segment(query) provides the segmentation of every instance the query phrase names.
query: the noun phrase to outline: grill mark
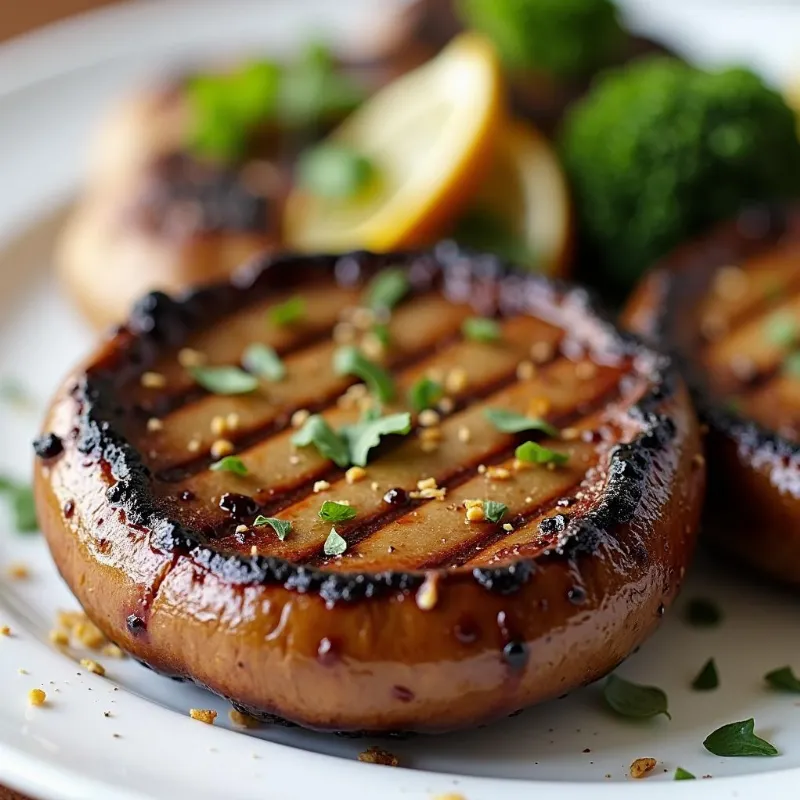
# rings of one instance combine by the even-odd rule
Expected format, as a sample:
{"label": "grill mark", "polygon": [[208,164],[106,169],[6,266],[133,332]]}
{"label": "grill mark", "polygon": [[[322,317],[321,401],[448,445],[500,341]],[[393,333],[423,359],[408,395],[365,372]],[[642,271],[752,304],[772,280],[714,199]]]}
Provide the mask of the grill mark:
{"label": "grill mark", "polygon": [[[710,341],[701,340],[701,347],[703,352],[715,344],[736,334],[739,330],[760,317],[765,317],[770,313],[776,310],[781,306],[795,298],[800,292],[800,272],[794,272],[784,286],[785,293],[769,293],[764,295],[755,303],[739,311],[732,316],[723,336],[717,339]],[[710,286],[708,292],[712,291]]]}
{"label": "grill mark", "polygon": [[[327,467],[268,503],[263,504],[260,513],[267,515],[272,515],[311,496],[314,483],[320,480],[327,480],[331,485],[331,491],[345,477],[345,470],[335,467]],[[480,401],[517,384],[516,374],[514,370],[492,382],[484,384],[455,402],[453,414],[467,409],[476,401]],[[467,465],[460,465],[456,473],[448,480],[455,481],[459,476],[472,470],[482,463],[489,465],[505,459],[508,448],[504,447]],[[423,505],[424,501],[411,501],[398,509],[387,508],[386,514],[390,515],[396,512],[395,516],[376,526],[369,535],[410,510]],[[377,459],[401,445],[403,438],[383,442],[377,450]],[[236,526],[237,522],[231,522],[222,527],[214,527],[214,537],[229,535],[230,529]],[[552,368],[566,358],[560,357],[543,364],[542,367]],[[373,521],[379,520],[382,516],[378,515],[363,524],[365,529],[371,526]],[[415,425],[409,433],[409,437],[420,432],[421,426]],[[616,383],[613,392],[618,389],[620,383]],[[554,425],[560,424],[558,416]],[[448,487],[447,481],[441,485]],[[454,487],[460,484],[453,482]],[[348,546],[352,542],[348,538]]]}
{"label": "grill mark", "polygon": [[[360,544],[395,520],[430,502],[442,502],[437,500],[417,500],[399,509],[389,508],[353,530],[347,532],[347,548]],[[619,396],[620,383],[628,373],[624,373],[610,390],[601,393],[580,410],[572,408],[553,418],[552,424],[560,428],[578,426],[589,419]],[[499,447],[490,454],[485,455],[475,461],[468,466],[459,468],[452,476],[437,483],[441,488],[445,488],[449,491],[462,485],[474,476],[474,470],[479,464],[496,465],[511,458],[518,444],[525,439],[524,434],[519,434],[511,445]],[[327,563],[328,558],[324,556],[321,544],[315,554],[304,559],[302,563],[318,566]],[[585,479],[585,472],[581,481]]]}
{"label": "grill mark", "polygon": [[[233,441],[237,453],[267,442],[272,438],[287,431],[290,427],[292,415],[297,411],[303,409],[315,414],[331,409],[342,394],[341,387],[336,387],[315,403],[306,403],[288,406],[277,416],[267,424],[256,427]],[[208,453],[203,454],[167,468],[156,473],[156,480],[165,483],[176,483],[191,477],[207,469],[217,460]],[[403,371],[418,365],[430,356],[431,346],[409,353],[395,361],[389,360],[387,365],[393,370]],[[433,346],[439,349],[440,355],[449,347],[461,340],[461,334],[455,330],[452,334],[438,338]],[[343,376],[347,387],[363,382],[358,378]],[[204,390],[202,396],[209,396]]]}

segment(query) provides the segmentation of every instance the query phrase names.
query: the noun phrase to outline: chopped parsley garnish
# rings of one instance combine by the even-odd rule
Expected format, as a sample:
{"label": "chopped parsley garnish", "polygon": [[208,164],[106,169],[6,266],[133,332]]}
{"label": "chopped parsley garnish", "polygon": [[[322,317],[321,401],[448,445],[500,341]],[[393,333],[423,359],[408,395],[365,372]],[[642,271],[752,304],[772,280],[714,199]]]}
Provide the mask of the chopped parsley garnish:
{"label": "chopped parsley garnish", "polygon": [[789,312],[778,312],[771,315],[765,322],[765,332],[769,342],[779,347],[788,348],[797,343],[800,336],[800,325],[794,315]]}
{"label": "chopped parsley garnish", "polygon": [[342,433],[346,438],[348,444],[350,461],[353,465],[364,467],[367,463],[369,451],[378,445],[382,436],[393,434],[407,434],[411,428],[411,418],[409,413],[405,412],[376,418],[371,416],[353,425],[343,428]]}
{"label": "chopped parsley garnish", "polygon": [[485,418],[499,431],[512,434],[528,431],[540,431],[550,436],[558,436],[558,430],[540,417],[529,417],[506,409],[496,408],[487,408],[484,412]]}
{"label": "chopped parsley garnish", "polygon": [[281,69],[272,62],[261,61],[246,63],[233,72],[201,75],[195,77],[187,83],[186,93],[192,112],[193,125],[191,146],[199,155],[219,160],[232,160],[242,157],[254,128],[275,115],[281,78]]}
{"label": "chopped parsley garnish", "polygon": [[781,691],[795,693],[800,693],[800,682],[789,665],[775,670],[768,673],[764,676],[765,681],[774,689]]}
{"label": "chopped parsley garnish", "polygon": [[338,70],[333,55],[324,44],[311,42],[305,49],[300,58],[285,68],[281,84],[278,108],[278,115],[285,124],[294,128],[312,128],[325,121],[345,114],[352,110],[363,100],[364,92],[347,76]]}
{"label": "chopped parsley garnish", "polygon": [[782,367],[782,372],[790,378],[800,379],[800,351],[796,351],[788,355],[784,360]]}
{"label": "chopped parsley garnish", "polygon": [[604,684],[604,698],[609,707],[622,716],[634,718],[648,718],[663,714],[671,719],[668,709],[668,702],[666,694],[660,689],[656,687],[639,685],[628,681],[612,673]]}
{"label": "chopped parsley garnish", "polygon": [[395,392],[394,383],[391,376],[384,368],[368,359],[355,346],[345,346],[336,351],[333,362],[336,375],[354,375],[362,379],[367,385],[374,396],[381,402],[389,402],[394,398]]}
{"label": "chopped parsley garnish", "polygon": [[281,327],[295,324],[305,318],[306,314],[306,304],[303,296],[293,296],[285,301],[270,308],[268,312],[269,321],[273,324]]}
{"label": "chopped parsley garnish", "polygon": [[444,394],[444,389],[442,384],[428,377],[423,377],[416,382],[411,388],[409,394],[409,401],[414,411],[420,412],[426,409],[433,408],[442,398]]}
{"label": "chopped parsley garnish", "polygon": [[567,463],[570,460],[568,455],[543,446],[535,442],[529,441],[518,446],[515,451],[515,457],[520,461],[529,463],[562,465]]}
{"label": "chopped parsley garnish", "polygon": [[467,319],[462,323],[461,330],[464,337],[468,340],[487,343],[498,342],[501,338],[501,329],[499,325],[495,320],[484,317],[472,317]]}
{"label": "chopped parsley garnish", "polygon": [[378,341],[385,348],[390,345],[390,332],[388,326],[382,323],[374,324],[370,332]]}
{"label": "chopped parsley garnish", "polygon": [[483,504],[484,517],[490,522],[499,523],[505,515],[508,509],[507,505],[500,502],[485,500]]}
{"label": "chopped parsley garnish", "polygon": [[262,527],[268,525],[272,527],[280,541],[284,541],[292,530],[292,522],[287,520],[259,515],[253,522],[253,527]]}
{"label": "chopped parsley garnish", "polygon": [[317,515],[324,521],[333,523],[351,521],[357,514],[356,509],[346,504],[332,501],[324,501]]}
{"label": "chopped parsley garnish", "polygon": [[369,158],[350,147],[341,144],[323,143],[304,152],[298,161],[298,183],[309,193],[322,198],[334,200],[346,200],[360,195],[375,182],[378,173],[374,164]]}
{"label": "chopped parsley garnish", "polygon": [[476,251],[495,254],[503,259],[522,266],[535,267],[537,263],[536,256],[522,236],[514,232],[510,223],[500,215],[488,209],[476,208],[467,211],[457,224],[453,239],[466,247]]}
{"label": "chopped parsley garnish", "polygon": [[347,441],[341,435],[334,431],[321,415],[311,415],[300,429],[292,436],[291,443],[298,447],[313,445],[322,456],[331,460],[342,468],[349,466],[350,460]]}
{"label": "chopped parsley garnish", "polygon": [[410,283],[406,271],[401,268],[388,268],[375,275],[366,287],[364,294],[364,304],[374,311],[391,310],[406,296],[410,289]]}
{"label": "chopped parsley garnish", "polygon": [[0,477],[0,493],[8,499],[13,516],[16,531],[20,533],[31,533],[39,529],[35,506],[33,491],[30,486],[20,484],[12,480]]}
{"label": "chopped parsley garnish", "polygon": [[212,464],[210,468],[213,471],[220,471],[231,472],[241,477],[248,475],[248,469],[240,457],[234,456],[227,456]]}
{"label": "chopped parsley garnish", "polygon": [[770,743],[754,734],[754,718],[725,725],[712,732],[703,742],[704,747],[714,755],[725,757],[752,756],[773,756],[778,755],[778,750]]}
{"label": "chopped parsley garnish", "polygon": [[719,625],[723,618],[722,612],[714,602],[705,598],[691,598],[686,606],[685,613],[685,620],[691,625],[697,627],[713,627]]}
{"label": "chopped parsley garnish", "polygon": [[347,542],[336,530],[333,526],[324,544],[323,550],[325,555],[330,556],[341,556],[347,550]]}
{"label": "chopped parsley garnish", "polygon": [[706,691],[718,688],[719,684],[719,678],[715,662],[712,657],[705,664],[692,683],[692,689],[699,691]]}
{"label": "chopped parsley garnish", "polygon": [[674,774],[674,780],[692,780],[696,779],[695,775],[680,767],[677,767]]}
{"label": "chopped parsley garnish", "polygon": [[286,375],[286,368],[273,347],[260,343],[255,343],[248,346],[243,355],[242,362],[248,372],[271,381],[281,381]]}
{"label": "chopped parsley garnish", "polygon": [[198,384],[211,393],[219,395],[237,395],[251,392],[258,388],[259,382],[257,377],[235,366],[196,366],[189,369],[190,374]]}

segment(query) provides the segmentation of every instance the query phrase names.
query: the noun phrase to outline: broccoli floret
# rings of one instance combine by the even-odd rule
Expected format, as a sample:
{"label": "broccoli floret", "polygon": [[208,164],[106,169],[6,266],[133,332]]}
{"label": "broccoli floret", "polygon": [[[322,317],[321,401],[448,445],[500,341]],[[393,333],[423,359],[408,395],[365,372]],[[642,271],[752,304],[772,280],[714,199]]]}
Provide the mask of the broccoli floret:
{"label": "broccoli floret", "polygon": [[560,79],[575,79],[588,76],[600,68],[613,63],[624,49],[626,36],[619,22],[615,5],[611,0],[460,0],[459,7],[460,14],[466,25],[484,33],[493,40],[503,60],[510,68],[538,70]]}
{"label": "broccoli floret", "polygon": [[800,195],[800,149],[794,116],[782,97],[766,86],[754,73],[738,68],[708,73],[673,59],[655,56],[603,75],[584,99],[568,112],[559,147],[572,184],[581,229],[593,257],[599,258],[604,277],[621,286],[630,285],[650,264],[685,239],[730,216],[747,202],[783,199]]}

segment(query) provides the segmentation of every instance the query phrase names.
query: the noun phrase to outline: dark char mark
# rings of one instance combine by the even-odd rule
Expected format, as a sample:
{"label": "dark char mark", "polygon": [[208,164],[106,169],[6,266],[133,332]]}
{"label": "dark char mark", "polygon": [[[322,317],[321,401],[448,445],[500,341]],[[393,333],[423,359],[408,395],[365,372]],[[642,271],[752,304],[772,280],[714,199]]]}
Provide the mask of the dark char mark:
{"label": "dark char mark", "polygon": [[[133,351],[141,368],[163,348],[179,345],[191,332],[271,294],[334,274],[341,285],[359,285],[383,267],[405,265],[415,292],[425,292],[437,284],[451,300],[471,303],[479,313],[507,315],[545,311],[568,331],[579,321],[586,334],[580,345],[606,361],[635,359],[639,376],[653,385],[652,392],[626,411],[644,427],[640,438],[611,455],[611,475],[598,508],[576,525],[568,524],[547,558],[571,558],[594,553],[599,542],[612,536],[615,525],[628,519],[636,507],[654,452],[671,438],[670,422],[656,412],[659,404],[675,390],[676,370],[670,359],[656,354],[636,337],[618,331],[586,290],[535,275],[517,273],[495,256],[470,253],[447,241],[427,253],[373,255],[361,251],[342,256],[294,256],[266,257],[227,283],[195,290],[173,299],[160,294],[150,295],[139,304],[126,328],[118,334],[119,346],[88,371],[73,393],[80,411],[77,429],[77,447],[87,458],[97,460],[114,482],[106,492],[110,504],[123,510],[129,523],[150,529],[152,546],[177,556],[186,556],[227,584],[278,584],[297,592],[318,594],[326,603],[351,602],[390,592],[408,593],[420,587],[424,576],[419,572],[334,573],[268,556],[222,555],[205,543],[202,533],[165,517],[155,503],[151,475],[133,445],[122,436],[115,387]],[[506,594],[516,592],[535,575],[537,564],[529,558],[506,565],[472,570],[473,579],[488,591]]]}

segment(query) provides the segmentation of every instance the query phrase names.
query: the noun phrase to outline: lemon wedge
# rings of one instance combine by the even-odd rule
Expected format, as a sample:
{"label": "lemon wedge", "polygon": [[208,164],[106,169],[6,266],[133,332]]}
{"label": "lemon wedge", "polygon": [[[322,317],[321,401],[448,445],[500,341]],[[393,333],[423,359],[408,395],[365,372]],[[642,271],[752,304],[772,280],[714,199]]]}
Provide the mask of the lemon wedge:
{"label": "lemon wedge", "polygon": [[368,188],[351,197],[339,198],[315,194],[301,187],[293,189],[287,201],[283,225],[288,247],[306,251],[363,248],[379,251],[422,245],[439,236],[462,211],[491,166],[498,133],[502,129],[504,110],[501,70],[492,44],[477,34],[464,33],[452,41],[437,57],[382,89],[332,133],[327,143],[359,153],[374,165],[375,179]]}
{"label": "lemon wedge", "polygon": [[479,188],[456,228],[454,238],[477,249],[492,251],[520,265],[553,276],[565,276],[569,270],[573,238],[572,212],[568,187],[557,158],[549,142],[530,124],[510,120],[500,133],[494,164],[487,178]]}

